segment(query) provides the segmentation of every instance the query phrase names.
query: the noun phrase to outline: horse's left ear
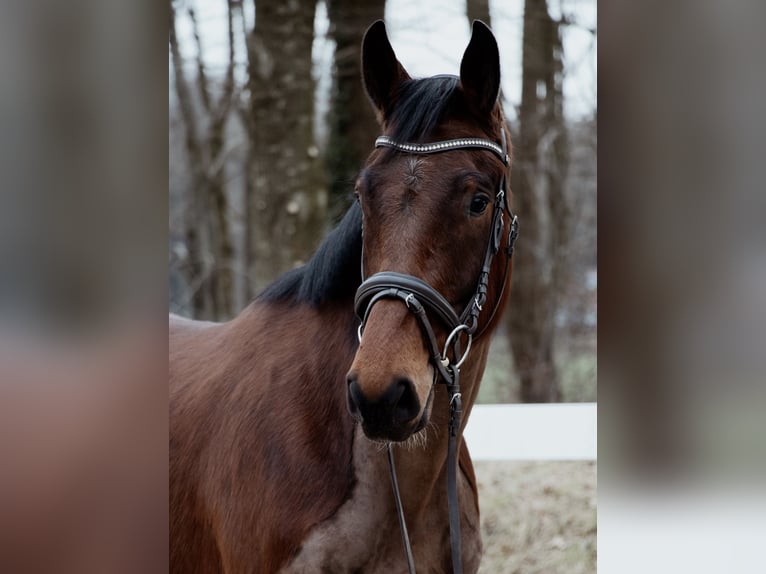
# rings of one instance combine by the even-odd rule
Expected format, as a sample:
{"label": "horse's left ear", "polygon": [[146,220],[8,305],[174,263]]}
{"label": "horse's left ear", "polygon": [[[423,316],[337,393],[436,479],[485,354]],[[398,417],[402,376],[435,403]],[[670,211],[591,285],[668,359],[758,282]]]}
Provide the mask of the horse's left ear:
{"label": "horse's left ear", "polygon": [[474,20],[472,28],[472,36],[463,56],[460,69],[460,78],[463,89],[469,103],[480,115],[488,115],[494,107],[499,93],[500,83],[500,75],[499,52],[495,37],[487,25],[478,20]]}
{"label": "horse's left ear", "polygon": [[396,57],[387,35],[385,25],[382,20],[378,20],[369,27],[364,36],[362,46],[362,71],[363,83],[367,93],[379,114],[379,119],[385,119],[394,105],[397,93],[402,83],[411,78]]}

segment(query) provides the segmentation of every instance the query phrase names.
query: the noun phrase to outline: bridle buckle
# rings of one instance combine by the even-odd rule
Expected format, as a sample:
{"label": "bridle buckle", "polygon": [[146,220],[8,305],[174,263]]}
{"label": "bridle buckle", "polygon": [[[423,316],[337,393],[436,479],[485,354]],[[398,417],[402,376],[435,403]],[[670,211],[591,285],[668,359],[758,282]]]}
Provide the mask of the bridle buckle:
{"label": "bridle buckle", "polygon": [[476,308],[479,312],[483,311],[483,304],[482,306],[479,302],[479,297],[478,295],[474,297],[474,304]]}

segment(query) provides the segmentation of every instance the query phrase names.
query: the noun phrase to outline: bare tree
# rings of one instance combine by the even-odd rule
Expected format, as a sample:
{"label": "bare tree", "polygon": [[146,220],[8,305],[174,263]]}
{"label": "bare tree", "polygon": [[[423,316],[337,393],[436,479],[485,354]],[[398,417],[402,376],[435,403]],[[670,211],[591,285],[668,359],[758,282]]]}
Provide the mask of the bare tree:
{"label": "bare tree", "polygon": [[385,0],[328,0],[328,13],[331,25],[330,32],[335,42],[333,85],[330,118],[330,135],[326,154],[330,199],[330,218],[334,219],[340,216],[348,206],[355,176],[378,134],[378,125],[360,78],[361,60],[361,43],[365,31],[370,24],[384,16]]}
{"label": "bare tree", "polygon": [[249,142],[247,173],[247,199],[248,265],[251,282],[250,295],[285,271],[306,260],[323,230],[327,199],[325,180],[313,129],[315,83],[312,77],[312,52],[316,0],[258,0],[255,4],[255,28],[247,35],[248,71],[247,89],[250,94],[245,113]]}
{"label": "bare tree", "polygon": [[554,360],[555,318],[560,286],[566,283],[570,218],[570,208],[564,187],[568,157],[568,149],[563,111],[562,83],[563,79],[560,23],[550,17],[546,0],[525,0],[522,62],[523,70],[519,128],[515,149],[516,156],[511,183],[514,194],[514,203],[523,223],[523,237],[516,250],[512,290],[514,303],[509,308],[508,319],[513,357],[521,382],[521,399],[525,402],[547,402],[561,400],[559,380]]}
{"label": "bare tree", "polygon": [[480,20],[491,27],[491,18],[490,13],[489,0],[466,0],[466,14],[470,25],[475,20]]}
{"label": "bare tree", "polygon": [[191,180],[185,203],[183,222],[183,233],[186,246],[182,268],[186,284],[191,294],[191,312],[196,318],[211,319],[227,319],[233,314],[233,247],[227,212],[228,208],[224,175],[225,153],[224,146],[226,126],[234,97],[234,41],[233,20],[234,0],[229,0],[228,29],[229,61],[219,95],[214,95],[202,56],[203,52],[196,15],[192,7],[188,8],[197,53],[196,62],[196,74],[190,79],[185,69],[176,31],[176,16],[174,4],[171,0],[169,41],[174,73],[174,83],[185,133],[184,142]]}

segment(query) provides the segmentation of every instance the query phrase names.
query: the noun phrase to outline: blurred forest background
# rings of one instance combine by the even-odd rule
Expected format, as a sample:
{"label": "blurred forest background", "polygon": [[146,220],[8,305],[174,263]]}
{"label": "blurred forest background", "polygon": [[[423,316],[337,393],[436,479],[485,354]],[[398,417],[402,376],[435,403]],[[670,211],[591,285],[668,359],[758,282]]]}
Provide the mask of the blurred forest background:
{"label": "blurred forest background", "polygon": [[[514,145],[512,176],[513,205],[522,225],[514,263],[511,303],[493,346],[479,402],[596,401],[596,109],[595,60],[597,37],[594,0],[520,0],[516,3],[481,0],[412,3],[395,0],[170,0],[169,63],[170,171],[169,295],[171,312],[200,319],[224,321],[234,316],[266,285],[282,273],[304,262],[350,204],[354,178],[379,132],[360,80],[360,45],[365,29],[375,20],[385,18],[395,52],[413,76],[457,72],[473,18],[489,23],[498,37],[503,67],[502,96]],[[432,63],[420,74],[416,63],[433,55],[449,60],[448,69],[433,69]],[[460,43],[458,55],[446,57],[447,47]],[[465,42],[457,42],[452,29],[465,31]]]}

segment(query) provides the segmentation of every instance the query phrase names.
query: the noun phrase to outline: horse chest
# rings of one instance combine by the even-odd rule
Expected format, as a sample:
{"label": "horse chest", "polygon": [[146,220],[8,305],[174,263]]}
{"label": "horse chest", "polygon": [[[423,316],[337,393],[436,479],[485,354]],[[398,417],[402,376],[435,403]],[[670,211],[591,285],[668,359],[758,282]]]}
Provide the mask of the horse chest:
{"label": "horse chest", "polygon": [[[346,573],[378,574],[407,571],[407,567],[384,452],[369,443],[360,448],[360,443],[367,440],[357,435],[355,442],[354,462],[356,481],[352,494],[332,517],[316,526],[304,540],[300,550],[293,560],[281,570],[281,574]],[[444,573],[445,559],[450,554],[448,525],[446,521],[446,506],[439,508],[440,500],[426,506],[418,523],[409,525],[416,568],[419,573]],[[481,554],[481,544],[478,528],[478,510],[464,504],[461,513],[464,517],[463,536],[463,555],[466,572],[476,572]]]}

